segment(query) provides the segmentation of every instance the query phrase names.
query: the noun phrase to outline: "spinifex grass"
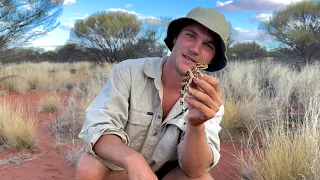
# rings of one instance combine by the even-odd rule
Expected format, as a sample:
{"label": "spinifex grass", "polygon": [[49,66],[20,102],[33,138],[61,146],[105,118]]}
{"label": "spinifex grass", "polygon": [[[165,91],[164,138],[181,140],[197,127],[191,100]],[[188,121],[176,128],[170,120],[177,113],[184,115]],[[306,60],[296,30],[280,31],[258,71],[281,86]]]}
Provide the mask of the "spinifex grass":
{"label": "spinifex grass", "polygon": [[242,178],[256,180],[276,180],[299,179],[320,179],[320,134],[319,130],[320,110],[320,98],[319,95],[312,98],[309,104],[303,123],[300,122],[290,125],[295,127],[288,128],[283,122],[282,116],[280,116],[272,127],[261,127],[263,147],[261,148],[247,149],[244,153],[239,156],[239,162],[238,166],[240,170]]}
{"label": "spinifex grass", "polygon": [[0,100],[0,143],[7,148],[17,150],[24,149],[22,148],[31,149],[36,149],[35,141],[36,137],[36,133],[37,121],[34,115],[32,114],[30,109],[26,110],[21,102],[17,102],[13,103],[14,102],[4,99]]}
{"label": "spinifex grass", "polygon": [[57,93],[53,93],[46,95],[47,96],[41,98],[39,101],[39,107],[38,111],[41,112],[57,112],[61,107],[61,99]]}

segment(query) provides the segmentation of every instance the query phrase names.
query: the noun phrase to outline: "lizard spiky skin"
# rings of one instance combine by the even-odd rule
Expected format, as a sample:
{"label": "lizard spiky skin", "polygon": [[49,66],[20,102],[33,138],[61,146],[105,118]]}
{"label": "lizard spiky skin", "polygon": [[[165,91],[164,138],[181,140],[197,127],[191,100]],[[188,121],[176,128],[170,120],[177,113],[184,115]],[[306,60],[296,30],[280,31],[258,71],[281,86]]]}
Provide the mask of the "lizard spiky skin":
{"label": "lizard spiky skin", "polygon": [[183,79],[180,91],[180,104],[182,107],[184,112],[184,98],[189,94],[190,94],[189,90],[191,82],[192,82],[193,78],[195,78],[196,77],[201,79],[204,76],[201,71],[209,67],[207,63],[196,63],[195,66],[194,66],[189,70],[187,72],[184,76]]}

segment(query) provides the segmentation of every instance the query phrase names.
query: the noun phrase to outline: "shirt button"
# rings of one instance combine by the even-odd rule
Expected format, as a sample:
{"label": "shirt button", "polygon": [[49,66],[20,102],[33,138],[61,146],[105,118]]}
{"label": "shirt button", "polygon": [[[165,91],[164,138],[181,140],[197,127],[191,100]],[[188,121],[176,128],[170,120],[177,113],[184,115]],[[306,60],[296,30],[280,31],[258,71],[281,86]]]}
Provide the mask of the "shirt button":
{"label": "shirt button", "polygon": [[158,115],[157,118],[160,119],[161,119],[161,115]]}
{"label": "shirt button", "polygon": [[157,131],[155,134],[154,132],[154,136],[157,136],[158,135]]}

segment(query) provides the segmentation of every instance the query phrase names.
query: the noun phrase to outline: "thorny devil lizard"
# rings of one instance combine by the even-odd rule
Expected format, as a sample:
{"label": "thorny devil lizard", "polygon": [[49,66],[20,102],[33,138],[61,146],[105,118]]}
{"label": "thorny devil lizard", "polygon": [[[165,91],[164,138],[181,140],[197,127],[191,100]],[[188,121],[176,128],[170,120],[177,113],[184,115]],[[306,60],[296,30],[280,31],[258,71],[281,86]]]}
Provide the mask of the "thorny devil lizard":
{"label": "thorny devil lizard", "polygon": [[189,70],[187,72],[184,76],[183,79],[180,91],[180,105],[182,106],[183,112],[184,113],[185,113],[184,100],[185,97],[189,94],[190,94],[189,89],[193,79],[194,78],[196,77],[201,79],[204,76],[202,72],[201,71],[209,67],[207,63],[196,63],[195,66],[194,66]]}

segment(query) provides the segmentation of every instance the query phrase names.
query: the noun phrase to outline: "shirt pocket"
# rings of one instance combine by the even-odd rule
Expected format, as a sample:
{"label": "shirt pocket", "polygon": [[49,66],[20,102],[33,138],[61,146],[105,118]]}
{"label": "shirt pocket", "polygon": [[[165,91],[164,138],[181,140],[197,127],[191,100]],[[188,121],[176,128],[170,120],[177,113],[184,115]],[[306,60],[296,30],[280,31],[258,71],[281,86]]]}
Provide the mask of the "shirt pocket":
{"label": "shirt pocket", "polygon": [[130,147],[137,151],[140,151],[142,146],[146,139],[148,134],[148,132],[153,116],[148,114],[148,112],[136,110],[132,110],[132,108],[129,113],[129,116],[125,129],[124,129],[128,136],[130,140]]}

